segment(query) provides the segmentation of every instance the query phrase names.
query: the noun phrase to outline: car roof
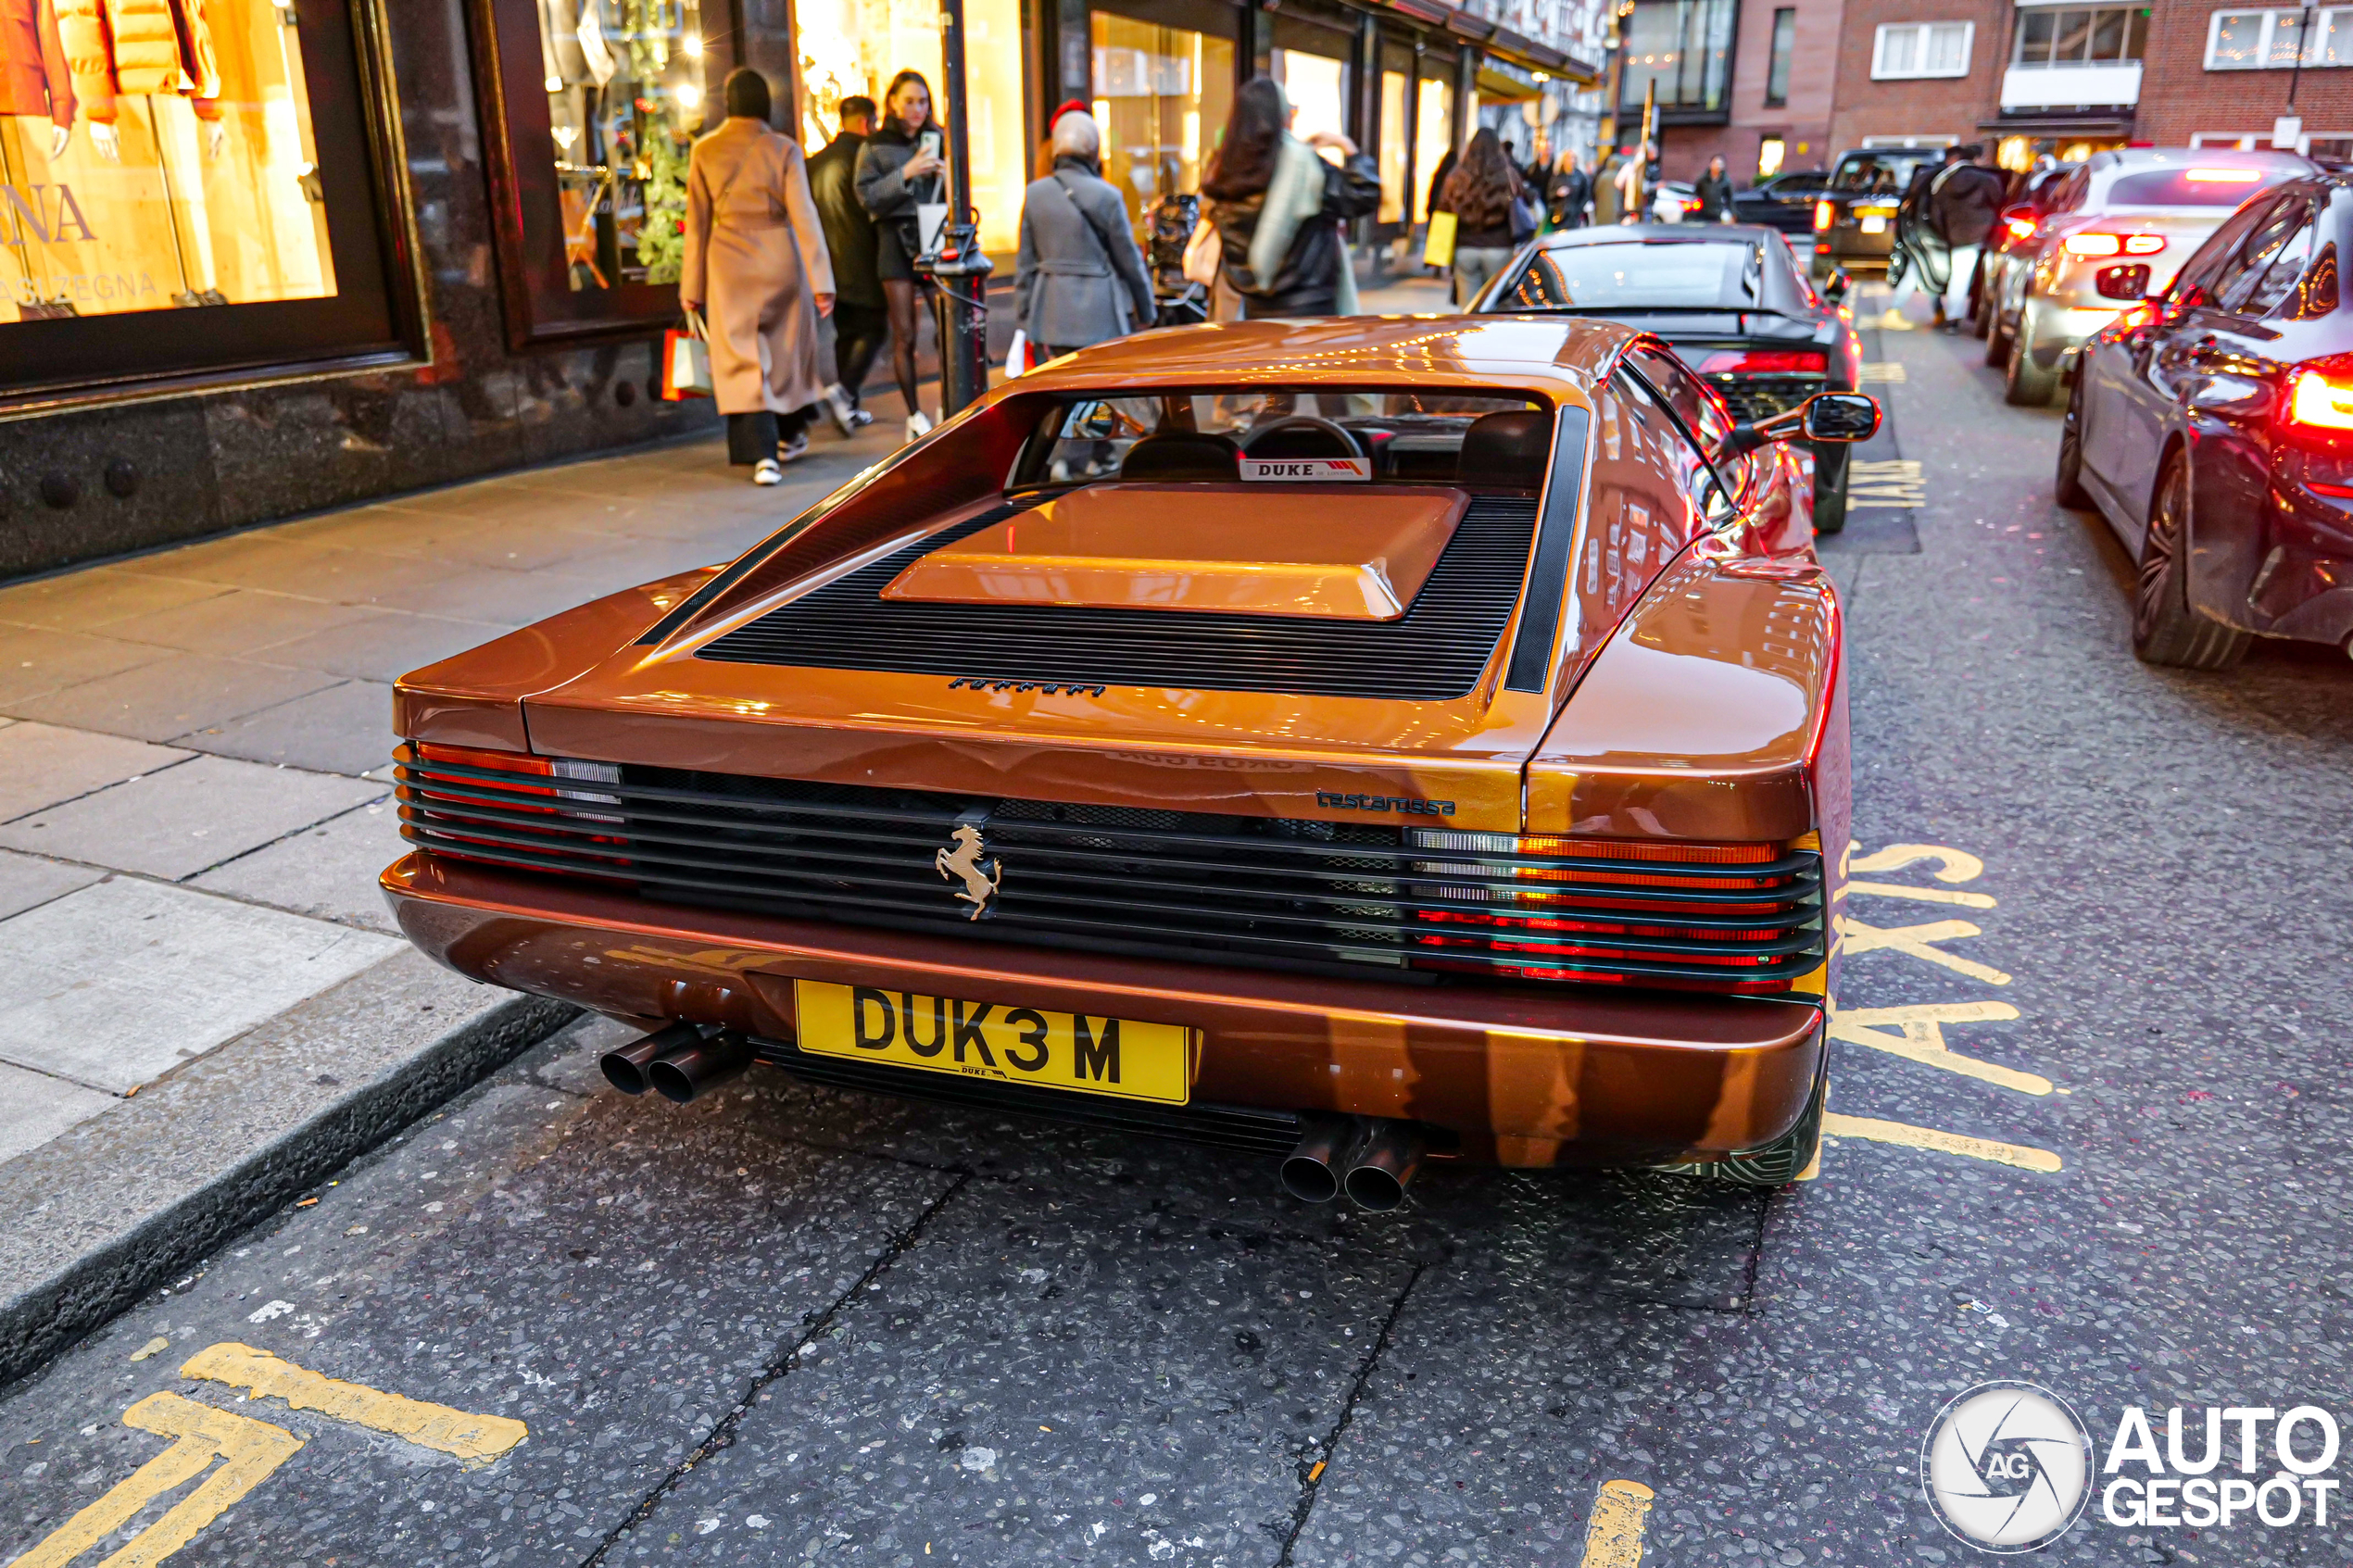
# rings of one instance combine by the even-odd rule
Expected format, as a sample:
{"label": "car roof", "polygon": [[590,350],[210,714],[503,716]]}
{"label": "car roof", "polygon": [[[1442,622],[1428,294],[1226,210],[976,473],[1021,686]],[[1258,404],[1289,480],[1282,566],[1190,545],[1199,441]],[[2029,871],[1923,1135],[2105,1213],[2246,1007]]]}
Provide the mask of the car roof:
{"label": "car roof", "polygon": [[1487,390],[1533,393],[1559,403],[1585,403],[1632,334],[1622,325],[1567,316],[1458,316],[1452,314],[1249,320],[1142,332],[1079,351],[997,387],[989,399],[1041,391],[1150,396],[1157,389],[1327,385],[1363,388],[1391,384],[1473,393]]}
{"label": "car roof", "polygon": [[1694,244],[1736,241],[1755,243],[1768,236],[1779,236],[1780,231],[1765,225],[1741,224],[1689,224],[1641,223],[1586,227],[1557,232],[1544,236],[1538,244],[1546,250],[1610,244],[1641,243]]}
{"label": "car roof", "polygon": [[2171,167],[2201,167],[2281,169],[2302,171],[2314,168],[2309,159],[2292,152],[2210,147],[2129,147],[2095,152],[2084,166],[2095,173],[2105,170]]}

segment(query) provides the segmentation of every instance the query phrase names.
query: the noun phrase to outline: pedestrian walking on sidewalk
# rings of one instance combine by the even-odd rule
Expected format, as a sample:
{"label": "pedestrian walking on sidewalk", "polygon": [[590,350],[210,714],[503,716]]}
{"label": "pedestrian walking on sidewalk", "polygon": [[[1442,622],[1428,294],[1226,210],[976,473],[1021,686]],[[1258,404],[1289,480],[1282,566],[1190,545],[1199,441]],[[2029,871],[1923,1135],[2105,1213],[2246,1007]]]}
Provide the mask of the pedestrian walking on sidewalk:
{"label": "pedestrian walking on sidewalk", "polygon": [[1944,238],[1947,253],[1947,283],[1939,307],[1939,326],[1955,332],[1970,313],[1970,301],[1984,242],[1994,228],[2007,198],[2007,182],[2000,171],[1982,163],[1985,150],[1981,143],[1962,146],[1960,161],[1947,168],[1931,188],[1929,199],[1936,227]]}
{"label": "pedestrian walking on sidewalk", "polygon": [[1573,148],[1563,152],[1548,183],[1546,194],[1548,217],[1554,230],[1572,230],[1585,225],[1593,194],[1592,180],[1579,166],[1577,153]]}
{"label": "pedestrian walking on sidewalk", "polygon": [[1693,187],[1698,205],[1693,216],[1698,222],[1727,224],[1734,221],[1734,186],[1729,176],[1724,157],[1720,154],[1711,157],[1705,171]]}
{"label": "pedestrian walking on sidewalk", "polygon": [[877,266],[877,225],[856,194],[855,175],[859,156],[874,128],[875,104],[865,96],[850,96],[839,102],[839,133],[808,162],[808,176],[831,257],[837,293],[834,313],[836,388],[850,410],[849,421],[854,427],[870,423],[873,417],[860,407],[862,388],[888,336],[888,315]]}
{"label": "pedestrian walking on sidewalk", "polygon": [[[821,367],[818,320],[834,308],[835,288],[828,252],[799,144],[770,128],[771,96],[765,79],[749,67],[730,73],[724,85],[726,118],[720,128],[696,142],[690,154],[680,298],[688,310],[705,310],[715,402],[728,419],[730,462],[753,467],[754,483],[774,484],[782,480],[782,467],[807,450],[806,426],[830,384]],[[846,405],[834,415],[849,433]]]}
{"label": "pedestrian walking on sidewalk", "polygon": [[[1276,82],[1260,76],[1238,92],[1222,141],[1202,184],[1207,213],[1219,236],[1224,279],[1242,299],[1245,319],[1353,314],[1357,311],[1355,281],[1340,225],[1375,211],[1380,199],[1378,169],[1345,135],[1325,131],[1302,141],[1289,132],[1292,110]],[[1328,163],[1316,150],[1328,147],[1341,153],[1343,164]]]}
{"label": "pedestrian walking on sidewalk", "polygon": [[1052,170],[1028,186],[1023,202],[1015,283],[1016,320],[1041,358],[1053,358],[1090,345],[1124,336],[1156,319],[1157,307],[1151,279],[1129,227],[1125,204],[1118,191],[1100,177],[1100,130],[1089,112],[1075,111],[1057,118],[1051,133]]}
{"label": "pedestrian walking on sidewalk", "polygon": [[1447,201],[1458,218],[1453,266],[1453,304],[1466,308],[1509,259],[1516,246],[1515,208],[1525,197],[1521,181],[1491,128],[1482,128],[1472,137],[1447,184]]}
{"label": "pedestrian walking on sidewalk", "polygon": [[913,260],[923,250],[919,207],[944,203],[945,132],[934,117],[928,82],[920,72],[905,69],[893,77],[884,101],[885,118],[860,153],[855,182],[858,196],[877,224],[877,266],[889,318],[894,374],[908,412],[906,436],[912,442],[934,425],[918,402],[917,340],[920,307],[930,299],[934,286],[915,273]]}

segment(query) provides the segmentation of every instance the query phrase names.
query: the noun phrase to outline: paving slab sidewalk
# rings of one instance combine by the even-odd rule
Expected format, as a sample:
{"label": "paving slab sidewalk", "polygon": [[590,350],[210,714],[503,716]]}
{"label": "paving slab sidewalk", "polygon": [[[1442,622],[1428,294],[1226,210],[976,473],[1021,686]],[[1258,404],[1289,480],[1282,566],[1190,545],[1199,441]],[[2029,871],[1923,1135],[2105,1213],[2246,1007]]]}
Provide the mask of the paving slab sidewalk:
{"label": "paving slab sidewalk", "polygon": [[258,1218],[569,1020],[572,1010],[479,985],[434,968],[403,943],[373,883],[403,850],[388,786],[390,682],[403,672],[590,597],[732,557],[893,447],[895,400],[875,400],[876,425],[847,443],[821,428],[785,486],[753,488],[712,439],[658,446],[409,495],[0,586],[0,1386],[10,1382]]}

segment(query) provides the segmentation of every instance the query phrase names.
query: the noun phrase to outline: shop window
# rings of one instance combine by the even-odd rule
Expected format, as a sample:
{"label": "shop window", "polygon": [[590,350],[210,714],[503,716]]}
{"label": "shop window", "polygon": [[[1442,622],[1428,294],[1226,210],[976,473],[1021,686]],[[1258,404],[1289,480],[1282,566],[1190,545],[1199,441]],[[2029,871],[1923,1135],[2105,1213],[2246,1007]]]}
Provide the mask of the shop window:
{"label": "shop window", "polygon": [[1769,107],[1783,107],[1787,102],[1793,55],[1796,12],[1794,7],[1780,7],[1774,12],[1765,102]]}
{"label": "shop window", "polygon": [[[902,68],[920,71],[932,87],[936,110],[944,116],[946,91],[937,6],[923,0],[797,0],[794,12],[802,80],[803,142],[810,151],[823,146],[838,126],[838,105],[843,97],[862,95],[882,104],[889,81]],[[1028,144],[1024,120],[1020,0],[965,0],[966,133],[973,195],[984,250],[1002,255],[1018,248],[1020,204],[1032,175],[1035,149]]]}
{"label": "shop window", "polygon": [[1145,211],[1164,194],[1198,192],[1205,158],[1229,117],[1234,82],[1234,45],[1230,40],[1096,11],[1091,19],[1094,111],[1101,126],[1103,175],[1125,196],[1131,220],[1140,228]]}
{"label": "shop window", "polygon": [[1431,185],[1452,143],[1453,94],[1452,83],[1427,76],[1416,82],[1416,130],[1412,193],[1414,223],[1419,224],[1428,219]]}
{"label": "shop window", "polygon": [[1380,77],[1379,144],[1378,160],[1382,192],[1375,220],[1385,225],[1403,221],[1406,203],[1408,150],[1407,92],[1409,77],[1404,72],[1385,70]]}
{"label": "shop window", "polygon": [[2305,69],[2353,66],[2353,6],[2313,9],[2225,10],[2211,14],[2205,63],[2208,70],[2291,69],[2300,63]]}
{"label": "shop window", "polygon": [[1969,72],[1973,35],[1973,22],[1933,22],[1881,26],[1877,29],[1872,76],[1876,80],[1967,77]]}
{"label": "shop window", "polygon": [[1656,107],[1667,112],[1718,112],[1724,109],[1730,71],[1737,7],[1734,0],[1637,0],[1625,24],[1625,64],[1621,80],[1620,111],[1640,111],[1648,91],[1655,88]]}
{"label": "shop window", "polygon": [[[704,47],[698,0],[538,0],[540,40],[568,285],[572,291],[610,291],[621,284],[676,284],[683,260],[686,172],[692,137],[705,122]],[[724,119],[724,106],[713,105],[709,123]]]}
{"label": "shop window", "polygon": [[[351,351],[394,354],[400,348],[381,255],[371,144],[349,7],[326,0],[175,0],[114,19],[102,7],[49,6],[27,6],[25,32],[38,46],[30,59],[0,58],[0,395],[235,366],[312,359]],[[10,55],[16,37],[0,32],[0,56]]]}
{"label": "shop window", "polygon": [[1294,48],[1277,48],[1271,51],[1270,74],[1282,85],[1286,97],[1295,110],[1291,130],[1302,138],[1325,132],[1345,134],[1348,131],[1347,95],[1349,69],[1344,61]]}
{"label": "shop window", "polygon": [[2082,9],[2039,6],[2020,10],[2012,64],[2027,68],[2064,68],[2088,64],[2133,62],[2144,57],[2148,19],[2147,8],[2139,6]]}

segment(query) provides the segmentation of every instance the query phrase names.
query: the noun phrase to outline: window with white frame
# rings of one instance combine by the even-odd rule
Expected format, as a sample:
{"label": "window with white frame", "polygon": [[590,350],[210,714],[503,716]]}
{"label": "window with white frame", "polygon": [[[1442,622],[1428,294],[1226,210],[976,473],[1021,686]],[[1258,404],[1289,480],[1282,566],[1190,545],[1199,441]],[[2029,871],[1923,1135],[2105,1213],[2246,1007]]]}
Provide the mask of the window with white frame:
{"label": "window with white frame", "polygon": [[1973,34],[1973,22],[1930,22],[1883,25],[1877,29],[1872,75],[1877,80],[1966,77],[1969,73]]}
{"label": "window with white frame", "polygon": [[2139,6],[2084,8],[2047,6],[2020,8],[2012,65],[2025,68],[2061,69],[2089,64],[2134,62],[2143,58],[2148,22],[2148,7]]}
{"label": "window with white frame", "polygon": [[2353,66],[2353,7],[2322,7],[2309,11],[2288,8],[2217,11],[2211,15],[2205,63],[2207,70],[2288,69],[2298,65],[2299,43],[2304,69]]}

